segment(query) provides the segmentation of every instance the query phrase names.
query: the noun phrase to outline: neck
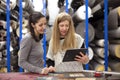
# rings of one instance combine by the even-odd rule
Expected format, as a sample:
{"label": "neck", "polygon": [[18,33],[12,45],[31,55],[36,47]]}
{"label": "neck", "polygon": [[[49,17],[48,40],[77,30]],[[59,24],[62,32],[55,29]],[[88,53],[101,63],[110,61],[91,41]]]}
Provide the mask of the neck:
{"label": "neck", "polygon": [[39,38],[39,35],[36,30],[34,30],[36,38]]}
{"label": "neck", "polygon": [[64,39],[64,37],[60,37],[60,40]]}

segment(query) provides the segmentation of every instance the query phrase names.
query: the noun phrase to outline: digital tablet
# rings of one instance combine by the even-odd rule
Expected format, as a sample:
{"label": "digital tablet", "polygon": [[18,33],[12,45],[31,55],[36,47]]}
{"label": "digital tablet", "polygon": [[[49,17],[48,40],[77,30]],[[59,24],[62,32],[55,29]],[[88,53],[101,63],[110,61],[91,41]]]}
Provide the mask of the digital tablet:
{"label": "digital tablet", "polygon": [[80,48],[82,49],[73,49],[67,50],[64,56],[63,61],[63,62],[74,61],[75,61],[75,56],[77,55],[81,55],[79,53],[81,52],[85,55],[88,49],[84,48]]}

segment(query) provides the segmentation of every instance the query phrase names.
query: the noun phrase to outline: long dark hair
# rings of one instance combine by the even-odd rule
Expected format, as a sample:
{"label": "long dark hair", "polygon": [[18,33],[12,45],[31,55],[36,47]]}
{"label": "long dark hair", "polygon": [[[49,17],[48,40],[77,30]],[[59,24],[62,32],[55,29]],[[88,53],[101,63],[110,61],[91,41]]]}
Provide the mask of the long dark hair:
{"label": "long dark hair", "polygon": [[39,36],[39,40],[35,35],[34,29],[31,24],[32,23],[35,25],[38,21],[39,19],[45,17],[42,13],[38,12],[32,12],[34,13],[30,14],[29,19],[29,29],[32,36],[35,41],[37,42],[42,39],[43,35],[44,34],[40,34]]}

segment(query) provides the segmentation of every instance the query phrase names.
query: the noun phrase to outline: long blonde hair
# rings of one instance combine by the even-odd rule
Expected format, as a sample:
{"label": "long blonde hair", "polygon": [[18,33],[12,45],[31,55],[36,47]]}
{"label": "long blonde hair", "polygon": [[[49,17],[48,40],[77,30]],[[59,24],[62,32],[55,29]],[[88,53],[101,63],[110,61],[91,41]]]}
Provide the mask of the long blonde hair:
{"label": "long blonde hair", "polygon": [[[63,12],[59,14],[58,14],[57,18],[55,20],[53,27],[52,38],[51,36],[52,40],[52,50],[55,55],[58,51],[63,50],[64,51],[71,48],[76,48],[77,46],[76,45],[75,36],[75,32],[74,25],[72,19],[70,15],[64,12]],[[60,22],[65,21],[65,20],[69,21],[69,28],[68,33],[65,38],[62,46],[60,46],[60,33],[58,25]]]}

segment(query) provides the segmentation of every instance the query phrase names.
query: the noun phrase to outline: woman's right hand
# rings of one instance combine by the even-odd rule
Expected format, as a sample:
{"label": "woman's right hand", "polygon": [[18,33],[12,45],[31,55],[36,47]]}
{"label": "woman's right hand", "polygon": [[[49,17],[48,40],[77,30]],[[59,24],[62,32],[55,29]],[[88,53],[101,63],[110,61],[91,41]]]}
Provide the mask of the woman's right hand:
{"label": "woman's right hand", "polygon": [[41,74],[48,74],[50,72],[55,72],[55,67],[51,66],[50,67],[46,68],[48,67],[43,68]]}
{"label": "woman's right hand", "polygon": [[49,68],[46,67],[42,69],[41,74],[48,74],[49,72]]}

